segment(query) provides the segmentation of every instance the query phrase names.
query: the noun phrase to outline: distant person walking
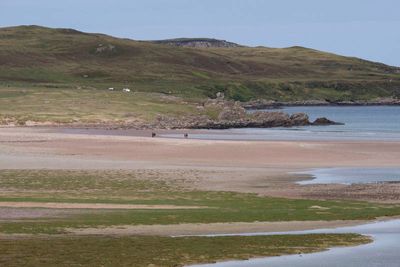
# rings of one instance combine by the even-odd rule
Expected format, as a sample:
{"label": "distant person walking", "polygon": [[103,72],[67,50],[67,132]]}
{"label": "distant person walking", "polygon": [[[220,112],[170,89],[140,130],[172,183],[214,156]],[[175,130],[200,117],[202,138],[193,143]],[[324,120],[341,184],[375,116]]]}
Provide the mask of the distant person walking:
{"label": "distant person walking", "polygon": [[185,139],[189,138],[188,137],[188,133],[185,133],[184,136]]}
{"label": "distant person walking", "polygon": [[156,138],[156,133],[154,132],[153,131],[151,135],[153,139],[155,136]]}

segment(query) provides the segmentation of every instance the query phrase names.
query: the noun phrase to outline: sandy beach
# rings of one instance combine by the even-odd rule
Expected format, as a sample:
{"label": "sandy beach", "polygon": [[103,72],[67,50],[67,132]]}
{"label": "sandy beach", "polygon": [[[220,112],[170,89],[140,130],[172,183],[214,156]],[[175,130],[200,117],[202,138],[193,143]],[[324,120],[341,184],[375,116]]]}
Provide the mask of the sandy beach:
{"label": "sandy beach", "polygon": [[[67,159],[102,160],[117,162],[129,161],[134,164],[139,162],[151,164],[152,167],[163,166],[231,167],[254,168],[265,168],[300,169],[321,167],[360,166],[400,166],[400,142],[370,141],[365,142],[347,141],[335,141],[227,141],[155,138],[139,136],[93,135],[58,133],[50,130],[38,128],[0,128],[0,152],[2,156],[11,155],[42,157],[63,157]],[[12,162],[7,162],[3,160],[1,168],[12,168]],[[58,168],[49,162],[46,168]],[[24,160],[18,164],[23,168]]]}
{"label": "sandy beach", "polygon": [[[150,170],[159,174],[166,180],[184,176],[186,187],[198,190],[247,192],[267,196],[293,198],[365,200],[374,202],[399,203],[400,188],[399,184],[333,185],[312,185],[302,186],[294,183],[300,179],[310,179],[304,175],[295,175],[294,172],[311,168],[326,167],[349,167],[400,166],[400,142],[370,142],[269,141],[223,141],[157,138],[144,137],[142,132],[136,136],[74,134],[61,132],[57,129],[35,128],[0,128],[0,169],[49,169],[104,170]],[[148,234],[152,232],[158,234],[186,234],[195,233],[200,234],[224,232],[255,231],[274,231],[301,230],[349,225],[356,223],[343,221],[319,222],[310,221],[306,223],[291,222],[283,223],[242,223],[199,225],[171,226],[156,227],[152,226],[134,227],[103,228],[101,232],[105,234]],[[66,209],[70,208],[111,209],[113,205],[102,205],[98,206],[85,204],[41,203],[12,203],[10,208],[26,207]],[[150,207],[140,206],[119,206],[115,208],[175,208],[172,206],[160,206]],[[81,234],[97,234],[99,229],[74,231]]]}
{"label": "sandy beach", "polygon": [[175,176],[173,171],[186,170],[187,185],[197,189],[248,192],[277,197],[331,199],[352,199],[399,203],[400,184],[330,185],[317,185],[301,186],[294,183],[300,179],[307,179],[307,176],[296,175],[292,173],[312,168],[329,167],[400,167],[400,143],[379,141],[372,142],[324,141],[227,141],[156,138],[145,137],[145,133],[139,131],[138,136],[71,134],[56,128],[0,128],[0,169],[78,169],[97,170],[116,169],[135,170],[148,169],[163,172],[172,172],[171,177]]}

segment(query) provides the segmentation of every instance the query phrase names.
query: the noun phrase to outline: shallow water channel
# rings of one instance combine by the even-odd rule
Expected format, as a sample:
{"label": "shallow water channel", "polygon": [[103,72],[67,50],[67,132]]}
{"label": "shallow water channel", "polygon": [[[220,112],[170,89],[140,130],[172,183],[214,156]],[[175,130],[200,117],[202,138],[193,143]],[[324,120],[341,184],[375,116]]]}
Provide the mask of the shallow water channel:
{"label": "shallow water channel", "polygon": [[267,235],[282,234],[298,234],[321,233],[357,233],[370,236],[374,239],[374,242],[369,244],[355,247],[335,248],[322,252],[307,254],[264,258],[252,259],[244,261],[230,261],[212,264],[198,265],[191,265],[198,267],[265,267],[265,266],[272,267],[290,266],[307,267],[352,267],[356,266],[371,267],[381,266],[388,267],[400,267],[400,220],[392,220],[390,221],[380,221],[363,225],[333,229],[325,229],[291,232],[263,233],[250,233],[234,234],[241,236]]}
{"label": "shallow water channel", "polygon": [[310,175],[314,178],[310,180],[299,181],[298,184],[306,185],[311,184],[363,184],[367,183],[400,182],[400,168],[368,168],[365,167],[361,168],[326,168],[314,169],[296,174],[305,174]]}

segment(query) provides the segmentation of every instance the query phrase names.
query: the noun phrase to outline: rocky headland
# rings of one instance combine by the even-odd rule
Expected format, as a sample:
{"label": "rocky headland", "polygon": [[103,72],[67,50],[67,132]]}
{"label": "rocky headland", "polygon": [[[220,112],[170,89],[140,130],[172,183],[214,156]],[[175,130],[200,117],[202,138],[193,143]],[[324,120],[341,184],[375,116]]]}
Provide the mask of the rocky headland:
{"label": "rocky headland", "polygon": [[192,116],[182,117],[178,119],[164,116],[157,117],[153,124],[147,126],[151,128],[170,129],[218,129],[241,128],[260,128],[283,127],[303,126],[312,125],[327,125],[342,124],[325,118],[318,118],[314,121],[310,122],[308,115],[304,113],[297,113],[290,115],[287,113],[279,111],[261,111],[249,112],[244,108],[240,102],[227,101],[216,99],[211,99],[204,103],[204,108],[218,110],[218,116],[214,118],[205,115],[197,116]]}
{"label": "rocky headland", "polygon": [[196,114],[178,116],[174,116],[159,114],[153,121],[148,121],[137,118],[122,120],[108,120],[84,121],[76,120],[60,122],[54,121],[40,121],[26,120],[10,117],[0,118],[0,126],[40,126],[82,128],[92,128],[115,129],[119,128],[144,130],[153,129],[218,129],[241,128],[258,128],[287,127],[317,125],[327,125],[342,124],[325,118],[318,118],[314,121],[310,121],[309,116],[304,113],[289,114],[281,111],[262,111],[252,110],[250,111],[243,107],[243,103],[225,100],[221,97],[214,99],[209,99],[196,108],[200,111]]}

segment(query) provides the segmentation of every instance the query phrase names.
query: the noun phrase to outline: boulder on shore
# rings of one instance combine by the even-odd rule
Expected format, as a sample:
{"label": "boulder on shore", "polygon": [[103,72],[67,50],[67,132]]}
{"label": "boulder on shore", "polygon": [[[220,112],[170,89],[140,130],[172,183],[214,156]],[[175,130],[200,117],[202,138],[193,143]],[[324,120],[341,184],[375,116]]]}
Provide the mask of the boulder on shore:
{"label": "boulder on shore", "polygon": [[313,121],[311,125],[319,126],[336,125],[343,125],[343,123],[336,122],[328,119],[325,117],[320,117],[322,118],[317,118],[317,119]]}
{"label": "boulder on shore", "polygon": [[290,116],[290,120],[291,120],[293,125],[296,126],[303,126],[310,125],[310,123],[308,115],[304,113],[295,113]]}

